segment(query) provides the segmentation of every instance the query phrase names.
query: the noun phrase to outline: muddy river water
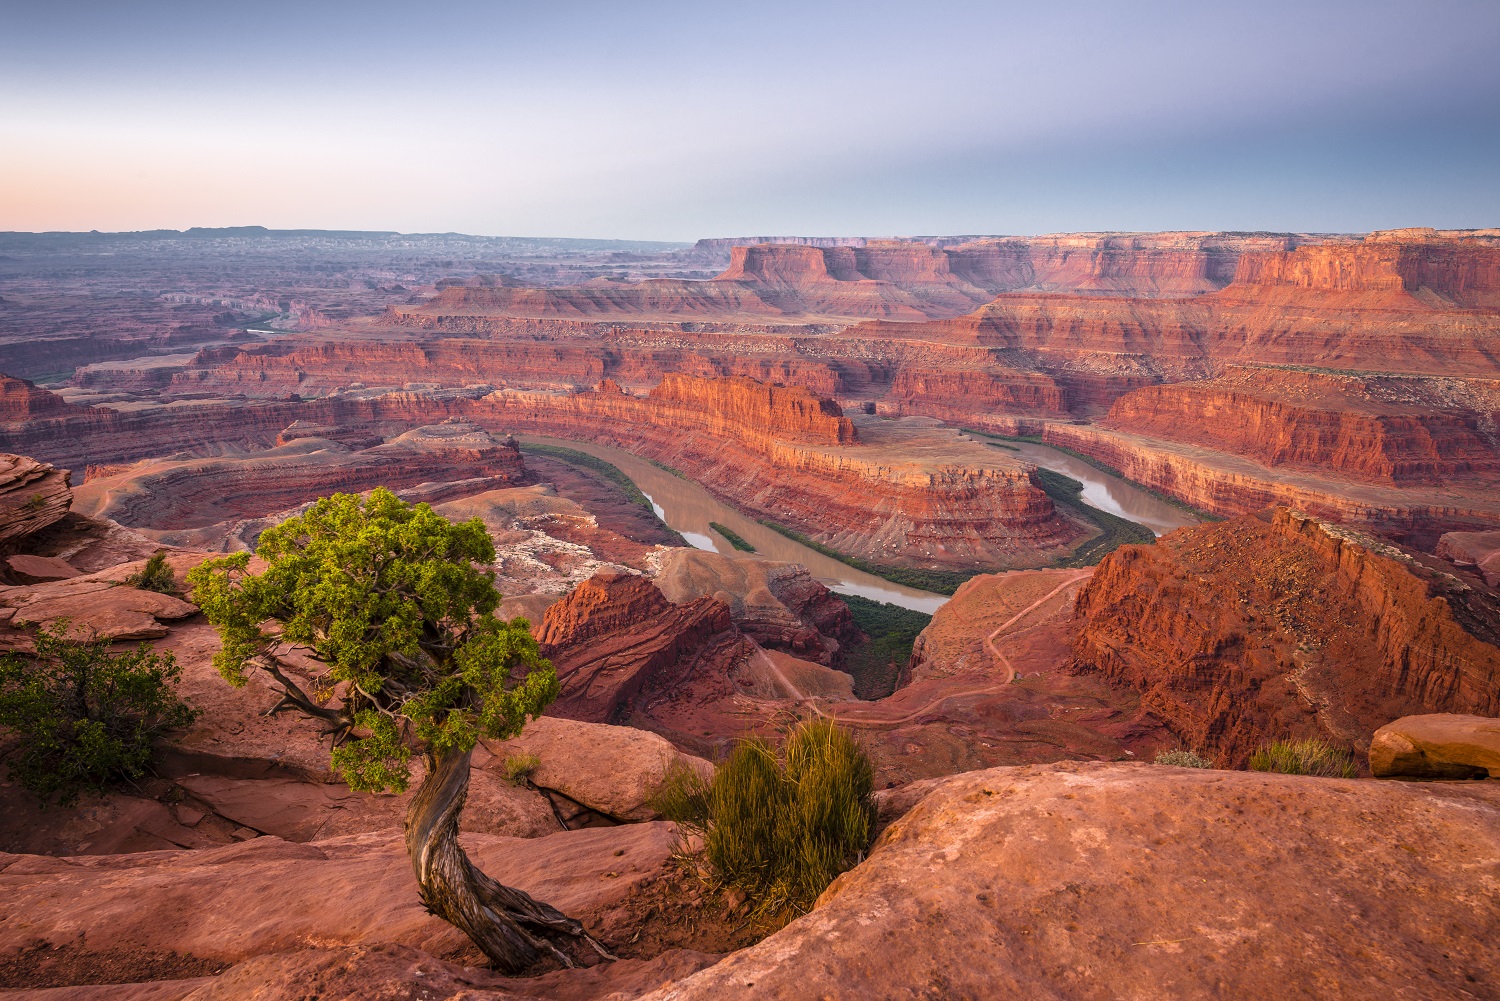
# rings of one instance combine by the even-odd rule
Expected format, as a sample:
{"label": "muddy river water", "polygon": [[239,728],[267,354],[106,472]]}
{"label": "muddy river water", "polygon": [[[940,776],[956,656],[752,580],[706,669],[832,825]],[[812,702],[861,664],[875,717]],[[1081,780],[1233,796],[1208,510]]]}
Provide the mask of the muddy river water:
{"label": "muddy river water", "polygon": [[[517,439],[573,449],[606,460],[620,469],[647,496],[658,516],[696,548],[739,556],[730,543],[710,528],[710,521],[726,526],[756,548],[758,555],[773,560],[799,563],[836,592],[856,595],[931,614],[949,599],[944,596],[900,585],[855,569],[796,542],[760,524],[714,498],[702,486],[672,474],[642,458],[622,450],[590,443],[532,435],[518,435]],[[1109,476],[1071,456],[1044,446],[1007,442],[1025,459],[1083,481],[1085,501],[1099,508],[1143,524],[1159,534],[1196,521],[1191,516],[1116,477]]]}

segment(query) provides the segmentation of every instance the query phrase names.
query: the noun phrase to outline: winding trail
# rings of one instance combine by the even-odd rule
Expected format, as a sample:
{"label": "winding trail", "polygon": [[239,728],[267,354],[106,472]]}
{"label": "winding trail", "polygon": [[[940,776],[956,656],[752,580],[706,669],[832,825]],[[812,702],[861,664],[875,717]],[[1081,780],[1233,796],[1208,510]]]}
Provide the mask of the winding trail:
{"label": "winding trail", "polygon": [[[808,707],[817,715],[834,720],[845,725],[871,727],[897,725],[909,722],[929,712],[950,699],[1003,692],[1013,682],[1018,672],[995,644],[995,640],[1029,614],[1092,573],[1091,568],[1073,574],[1055,588],[1014,615],[987,635],[984,641],[985,648],[1007,672],[1004,681],[970,689],[945,693],[931,700],[922,706],[896,717],[882,718],[863,715],[859,716],[839,715],[826,711],[811,698],[803,694],[786,676],[764,650],[757,646],[755,655],[793,700]],[[879,710],[881,703],[870,703],[871,709]]]}

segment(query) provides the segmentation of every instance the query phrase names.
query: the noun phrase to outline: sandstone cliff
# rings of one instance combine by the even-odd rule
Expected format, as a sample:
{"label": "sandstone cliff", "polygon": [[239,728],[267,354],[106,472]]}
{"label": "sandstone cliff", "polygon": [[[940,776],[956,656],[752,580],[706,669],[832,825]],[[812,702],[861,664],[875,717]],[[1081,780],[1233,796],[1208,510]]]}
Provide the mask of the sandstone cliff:
{"label": "sandstone cliff", "polygon": [[1388,486],[1339,476],[1335,470],[1310,467],[1272,468],[1243,456],[1174,441],[1086,426],[1050,422],[1041,434],[1048,444],[1070,449],[1098,460],[1138,483],[1214,514],[1229,516],[1254,512],[1275,504],[1289,505],[1335,521],[1365,522],[1402,531],[1418,528],[1500,523],[1500,500],[1482,477],[1460,477],[1433,487]]}
{"label": "sandstone cliff", "polygon": [[452,422],[412,430],[372,448],[355,450],[318,438],[298,438],[276,448],[203,457],[148,460],[91,478],[77,490],[77,507],[84,514],[111,519],[133,527],[181,531],[228,520],[261,517],[336,492],[361,492],[381,485],[395,491],[433,481],[471,481],[472,492],[519,484],[527,478],[524,464],[515,442],[498,440],[472,423]]}
{"label": "sandstone cliff", "polygon": [[0,553],[14,552],[31,536],[62,519],[68,512],[73,502],[69,472],[26,456],[0,453]]}
{"label": "sandstone cliff", "polygon": [[[768,393],[742,380],[713,383],[674,377],[667,391],[639,399],[606,386],[595,392],[560,394],[502,391],[487,396],[477,412],[507,428],[610,444],[668,464],[738,506],[802,532],[841,551],[896,564],[955,567],[1037,565],[1081,537],[1084,529],[1060,517],[1026,466],[929,424],[867,420],[860,424],[828,412],[799,391]],[[771,401],[797,401],[795,412],[773,418],[764,408]],[[766,425],[792,428],[803,441],[787,440],[765,432]]]}
{"label": "sandstone cliff", "polygon": [[[1364,481],[1397,485],[1437,485],[1462,476],[1494,479],[1500,475],[1500,437],[1494,429],[1494,414],[1500,411],[1500,392],[1481,382],[1441,384],[1433,380],[1386,378],[1378,379],[1278,371],[1239,369],[1215,380],[1138,388],[1116,400],[1102,424],[1106,427],[1144,436],[1197,445],[1246,456],[1269,466],[1329,470]],[[1460,404],[1466,392],[1472,398],[1469,407]]]}
{"label": "sandstone cliff", "polygon": [[735,659],[744,655],[738,646],[743,642],[733,628],[728,607],[714,598],[703,598],[674,606],[648,578],[637,575],[604,570],[578,586],[570,595],[549,607],[534,631],[545,656],[551,659],[562,686],[562,694],[547,712],[551,715],[592,722],[615,723],[627,721],[640,702],[696,674],[726,676]]}
{"label": "sandstone cliff", "polygon": [[902,338],[990,347],[1026,357],[1049,372],[1076,368],[1102,376],[1141,373],[1154,381],[1202,377],[1222,362],[1315,366],[1322,368],[1494,378],[1500,371],[1491,348],[1500,312],[1499,248],[1451,239],[1406,243],[1341,243],[1242,256],[1235,282],[1207,295],[1178,299],[1108,298],[1011,292],[963,316],[915,324],[870,320],[849,329],[850,336],[879,339]]}
{"label": "sandstone cliff", "polygon": [[691,548],[675,548],[662,551],[655,561],[657,568],[655,583],[669,600],[682,605],[704,597],[713,597],[728,606],[735,626],[763,647],[785,650],[801,658],[827,665],[837,660],[842,644],[853,641],[860,635],[847,605],[800,565],[760,559],[741,559]]}
{"label": "sandstone cliff", "polygon": [[1464,629],[1436,579],[1399,554],[1283,508],[1267,520],[1249,516],[1173,533],[1152,546],[1126,546],[1107,557],[1077,599],[1074,651],[1079,670],[1096,671],[1142,692],[1143,702],[1192,747],[1218,756],[1223,764],[1241,764],[1260,743],[1289,736],[1317,736],[1364,750],[1374,729],[1400,716],[1428,711],[1500,714],[1500,650]]}
{"label": "sandstone cliff", "polygon": [[1411,299],[1435,306],[1449,306],[1492,311],[1500,310],[1500,248],[1462,240],[1413,239],[1407,234],[1374,234],[1364,241],[1299,248],[1289,251],[1244,255],[1238,264],[1234,285],[1326,291],[1369,293],[1398,293],[1389,299],[1398,304]]}

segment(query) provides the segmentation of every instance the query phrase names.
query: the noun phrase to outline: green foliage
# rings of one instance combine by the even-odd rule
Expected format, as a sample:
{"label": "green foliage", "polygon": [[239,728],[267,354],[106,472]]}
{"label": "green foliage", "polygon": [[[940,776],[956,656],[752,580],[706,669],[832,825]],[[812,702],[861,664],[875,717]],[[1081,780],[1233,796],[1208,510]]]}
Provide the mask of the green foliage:
{"label": "green foliage", "polygon": [[1282,740],[1265,745],[1252,754],[1249,767],[1254,770],[1287,774],[1352,778],[1358,774],[1351,752],[1316,739],[1298,741]]}
{"label": "green foliage", "polygon": [[34,494],[23,504],[23,509],[27,511],[38,511],[46,505],[46,496],[39,492]]}
{"label": "green foliage", "polygon": [[[513,738],[559,694],[552,664],[542,657],[524,619],[501,622],[492,615],[501,599],[493,584],[494,546],[479,518],[455,525],[422,504],[411,506],[381,487],[367,498],[338,493],[261,535],[256,555],[268,564],[260,574],[248,573],[248,553],[208,561],[188,573],[193,599],[219,629],[223,644],[214,664],[231,685],[244,685],[248,666],[268,671],[286,695],[274,710],[293,709],[328,723],[335,740],[332,762],[352,788],[363,791],[406,788],[413,751],[467,751],[480,737]],[[333,710],[304,692],[278,669],[270,650],[279,640],[309,646],[328,667],[318,688],[339,691],[343,705]],[[261,629],[268,619],[281,624],[279,637]],[[521,681],[511,678],[516,668],[525,669]]]}
{"label": "green foliage", "polygon": [[1209,769],[1215,767],[1213,761],[1198,754],[1191,750],[1177,749],[1159,751],[1154,760],[1156,764],[1179,767]]}
{"label": "green foliage", "polygon": [[716,522],[709,522],[710,528],[722,536],[736,550],[753,553],[757,551],[755,547],[728,527]]}
{"label": "green foliage", "polygon": [[506,777],[513,785],[524,786],[529,782],[530,777],[541,764],[541,760],[536,754],[528,752],[518,752],[508,756],[503,763],[503,769]]}
{"label": "green foliage", "polygon": [[932,615],[854,595],[839,594],[839,598],[849,607],[858,628],[870,638],[868,642],[845,647],[842,668],[854,677],[855,694],[862,699],[881,699],[894,692],[900,671],[910,659],[915,639],[931,621]]}
{"label": "green foliage", "polygon": [[845,554],[819,543],[802,533],[767,519],[759,519],[760,524],[815,551],[862,571],[898,584],[950,596],[965,582],[974,576],[993,571],[982,569],[961,571],[926,570],[877,564]]}
{"label": "green foliage", "polygon": [[122,583],[129,586],[164,594],[173,594],[176,590],[175,578],[172,570],[166,561],[166,554],[164,550],[158,550],[148,560],[140,572],[126,577]]}
{"label": "green foliage", "polygon": [[829,720],[817,719],[802,722],[791,732],[780,753],[758,738],[741,744],[707,783],[685,768],[669,774],[653,803],[667,817],[704,836],[704,854],[718,882],[744,890],[762,916],[785,916],[806,911],[836,876],[861,861],[872,839],[875,815],[872,799],[873,767],[848,730]]}
{"label": "green foliage", "polygon": [[101,791],[113,783],[143,777],[150,768],[155,738],[167,731],[188,726],[197,714],[178,700],[174,689],[181,672],[171,653],[158,654],[145,644],[130,652],[111,654],[107,641],[69,642],[65,622],[35,636],[35,655],[8,654],[0,658],[0,726],[20,737],[20,747],[9,763],[10,777],[45,801],[73,802],[83,790]]}

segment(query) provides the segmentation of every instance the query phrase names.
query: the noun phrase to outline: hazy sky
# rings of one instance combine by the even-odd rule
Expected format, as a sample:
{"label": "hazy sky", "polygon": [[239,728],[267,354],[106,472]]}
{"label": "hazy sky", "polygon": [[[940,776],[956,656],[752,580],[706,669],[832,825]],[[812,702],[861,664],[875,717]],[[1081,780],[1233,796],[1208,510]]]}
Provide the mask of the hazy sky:
{"label": "hazy sky", "polygon": [[128,229],[244,225],[663,239],[712,235],[1012,233],[1107,229],[1247,229],[1356,231],[1405,225],[1500,226],[1500,1],[1235,2],[823,3],[628,3],[134,2],[0,1],[0,229]]}

